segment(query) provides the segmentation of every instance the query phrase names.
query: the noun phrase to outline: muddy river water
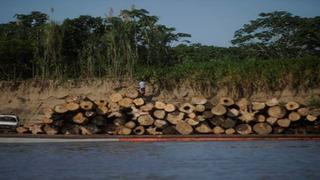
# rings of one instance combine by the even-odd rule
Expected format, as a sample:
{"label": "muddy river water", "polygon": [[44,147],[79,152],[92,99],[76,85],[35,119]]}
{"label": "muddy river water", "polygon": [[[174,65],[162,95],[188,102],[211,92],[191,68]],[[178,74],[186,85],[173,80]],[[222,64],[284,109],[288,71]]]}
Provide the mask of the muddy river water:
{"label": "muddy river water", "polygon": [[279,179],[320,179],[320,141],[256,141],[252,142],[168,142],[146,143],[102,142],[60,143],[0,143],[0,179],[73,179],[148,179],[152,180],[191,179]]}

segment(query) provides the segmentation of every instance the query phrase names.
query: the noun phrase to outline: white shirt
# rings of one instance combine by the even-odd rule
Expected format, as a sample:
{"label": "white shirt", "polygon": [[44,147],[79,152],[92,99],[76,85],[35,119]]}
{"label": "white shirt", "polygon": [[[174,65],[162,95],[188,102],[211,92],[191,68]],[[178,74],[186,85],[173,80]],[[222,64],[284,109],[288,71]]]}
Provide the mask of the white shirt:
{"label": "white shirt", "polygon": [[147,84],[143,81],[140,81],[139,83],[139,87],[140,89],[145,88],[145,84]]}

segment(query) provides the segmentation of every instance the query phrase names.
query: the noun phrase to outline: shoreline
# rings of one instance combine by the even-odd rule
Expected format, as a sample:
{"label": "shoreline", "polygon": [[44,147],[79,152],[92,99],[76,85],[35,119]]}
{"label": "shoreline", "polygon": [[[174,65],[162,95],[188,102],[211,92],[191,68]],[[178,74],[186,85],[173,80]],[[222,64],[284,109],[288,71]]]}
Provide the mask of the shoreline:
{"label": "shoreline", "polygon": [[21,134],[23,135],[15,134],[0,134],[0,143],[38,143],[79,142],[210,142],[208,141],[215,142],[228,141],[232,142],[241,141],[320,141],[320,134],[300,135],[237,135],[132,135],[128,136],[118,135],[58,135],[47,135],[43,134],[33,135]]}

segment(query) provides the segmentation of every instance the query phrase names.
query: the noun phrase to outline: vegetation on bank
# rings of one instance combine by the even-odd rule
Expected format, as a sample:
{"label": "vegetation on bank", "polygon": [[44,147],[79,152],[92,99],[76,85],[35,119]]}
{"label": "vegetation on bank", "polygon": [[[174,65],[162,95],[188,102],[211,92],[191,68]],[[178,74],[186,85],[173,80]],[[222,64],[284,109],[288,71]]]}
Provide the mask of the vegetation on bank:
{"label": "vegetation on bank", "polygon": [[222,85],[257,89],[264,88],[275,89],[287,86],[303,88],[312,88],[317,87],[320,81],[320,17],[309,18],[294,16],[288,12],[278,11],[270,13],[261,13],[257,19],[252,21],[236,32],[232,42],[235,46],[227,47],[206,46],[199,44],[190,44],[187,40],[189,34],[176,32],[175,29],[158,23],[158,17],[151,15],[146,10],[133,8],[129,10],[124,10],[118,15],[114,16],[111,9],[107,17],[82,16],[72,19],[66,19],[61,23],[53,22],[48,15],[40,12],[32,12],[28,14],[16,14],[16,21],[0,24],[0,80],[21,80],[33,78],[40,79],[59,79],[106,78],[146,78],[155,79],[163,83],[174,83],[178,81],[192,80],[196,82],[208,82],[213,86]]}

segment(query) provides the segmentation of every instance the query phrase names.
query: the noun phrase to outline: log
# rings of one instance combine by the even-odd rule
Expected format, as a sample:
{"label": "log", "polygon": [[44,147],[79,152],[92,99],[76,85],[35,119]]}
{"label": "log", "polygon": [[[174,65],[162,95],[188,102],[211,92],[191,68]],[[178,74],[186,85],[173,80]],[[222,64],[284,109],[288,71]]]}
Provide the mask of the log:
{"label": "log", "polygon": [[173,134],[179,134],[179,133],[176,129],[175,127],[171,126],[165,126],[162,131],[164,135],[165,133],[167,135],[168,134],[172,135]]}
{"label": "log", "polygon": [[273,130],[274,135],[275,134],[279,134],[283,133],[284,129],[285,128],[279,127],[274,127]]}
{"label": "log", "polygon": [[56,135],[58,132],[57,128],[52,127],[48,125],[45,125],[43,129],[46,134],[51,135]]}
{"label": "log", "polygon": [[301,108],[300,108],[296,111],[302,116],[307,116],[309,113],[309,108],[305,107]]}
{"label": "log", "polygon": [[317,117],[309,114],[309,115],[306,116],[306,119],[311,122],[313,122],[317,120]]}
{"label": "log", "polygon": [[145,102],[144,102],[143,98],[137,98],[133,100],[133,104],[137,105],[135,106],[140,106],[144,105]]}
{"label": "log", "polygon": [[221,99],[220,97],[219,104],[226,106],[230,106],[234,104],[234,100],[231,98],[226,97],[222,97]]}
{"label": "log", "polygon": [[205,117],[206,116],[201,115],[197,115],[196,118],[197,121],[201,122],[206,120]]}
{"label": "log", "polygon": [[95,100],[95,104],[98,106],[107,106],[108,102],[107,104],[107,100],[101,99],[96,101]]}
{"label": "log", "polygon": [[207,123],[201,123],[195,127],[195,131],[199,133],[202,133],[207,134],[205,133],[210,133],[214,130],[212,129],[211,129]]}
{"label": "log", "polygon": [[86,117],[90,118],[95,116],[96,114],[97,113],[91,110],[87,111],[85,111],[84,114]]}
{"label": "log", "polygon": [[258,123],[254,125],[253,128],[253,129],[257,134],[262,135],[266,135],[271,133],[272,131],[272,127],[267,123]]}
{"label": "log", "polygon": [[93,117],[91,122],[96,125],[99,126],[105,126],[106,125],[106,121],[105,117],[104,117],[100,115]]}
{"label": "log", "polygon": [[217,126],[222,126],[220,125],[224,122],[224,118],[222,116],[219,116],[215,117],[213,119],[209,119],[209,121],[212,125]]}
{"label": "log", "polygon": [[96,109],[97,114],[100,115],[106,115],[109,111],[109,109],[105,106],[101,106],[99,105]]}
{"label": "log", "polygon": [[196,120],[191,118],[187,118],[185,121],[186,122],[190,125],[193,126],[195,126],[199,124],[199,121]]}
{"label": "log", "polygon": [[134,128],[133,133],[137,135],[143,135],[145,132],[145,130],[143,126],[136,126],[138,127]]}
{"label": "log", "polygon": [[42,111],[45,117],[47,118],[51,118],[52,114],[54,114],[54,113],[53,109],[48,107],[44,107],[43,109],[42,107]]}
{"label": "log", "polygon": [[257,111],[259,111],[263,110],[266,106],[266,104],[262,102],[252,102],[252,110]]}
{"label": "log", "polygon": [[162,133],[160,129],[156,127],[148,127],[146,130],[148,134],[153,135],[161,135]]}
{"label": "log", "polygon": [[184,117],[184,113],[180,112],[175,112],[171,113],[168,113],[167,116],[167,121],[171,123],[172,124],[176,124],[179,122],[177,121],[182,121],[182,120]]}
{"label": "log", "polygon": [[218,126],[216,126],[214,127],[212,132],[215,134],[223,134],[225,131],[222,127]]}
{"label": "log", "polygon": [[59,104],[54,107],[54,112],[61,114],[65,113],[69,110],[66,108],[66,104]]}
{"label": "log", "polygon": [[211,111],[212,113],[213,114],[219,116],[223,115],[227,112],[226,108],[222,105],[218,104],[219,105],[214,106]]}
{"label": "log", "polygon": [[94,134],[90,131],[91,130],[83,126],[78,127],[80,128],[80,131],[82,135],[91,135]]}
{"label": "log", "polygon": [[26,133],[30,130],[28,128],[24,127],[17,127],[16,130],[17,133],[22,134]]}
{"label": "log", "polygon": [[125,123],[124,126],[130,129],[134,129],[136,126],[136,125],[135,121],[129,121]]}
{"label": "log", "polygon": [[166,105],[166,104],[160,101],[156,101],[154,106],[156,109],[160,109],[161,110],[165,109]]}
{"label": "log", "polygon": [[32,134],[36,134],[43,133],[42,128],[43,125],[41,124],[34,124],[30,126],[29,129],[30,130]]}
{"label": "log", "polygon": [[149,115],[143,115],[138,118],[138,121],[140,125],[145,126],[149,126],[153,124],[154,122],[154,120],[151,115],[147,114]]}
{"label": "log", "polygon": [[64,125],[64,120],[56,120],[51,124],[58,127],[63,127]]}
{"label": "log", "polygon": [[250,104],[249,100],[245,98],[241,98],[241,99],[237,101],[236,105],[238,106],[240,111],[244,111],[248,112],[248,107]]}
{"label": "log", "polygon": [[220,126],[226,129],[235,127],[236,123],[237,123],[236,120],[234,120],[230,118],[226,118],[225,120],[224,118],[220,124]]}
{"label": "log", "polygon": [[135,89],[131,88],[129,89],[127,89],[126,93],[125,91],[125,96],[129,98],[134,99],[138,97],[139,96],[139,92]]}
{"label": "log", "polygon": [[205,111],[204,110],[203,115],[205,119],[209,119],[213,117],[215,115],[210,111]]}
{"label": "log", "polygon": [[108,116],[108,118],[118,118],[122,117],[122,114],[119,112],[111,112]]}
{"label": "log", "polygon": [[53,119],[49,118],[44,117],[46,118],[43,119],[43,123],[46,124],[52,124],[53,123]]}
{"label": "log", "polygon": [[195,96],[197,97],[192,97],[191,100],[191,104],[198,105],[203,105],[207,103],[207,99],[202,96]]}
{"label": "log", "polygon": [[113,124],[117,126],[125,126],[123,125],[127,122],[126,121],[125,119],[121,117],[122,118],[116,118],[113,120]]}
{"label": "log", "polygon": [[245,112],[240,113],[243,114],[238,118],[244,122],[248,123],[248,122],[256,120],[255,117],[255,113]]}
{"label": "log", "polygon": [[261,123],[266,121],[266,117],[264,115],[261,114],[257,115],[257,116],[256,120],[257,118],[257,122],[261,122]]}
{"label": "log", "polygon": [[273,106],[269,108],[268,111],[268,115],[272,117],[279,118],[279,119],[284,117],[286,114],[286,113],[285,109],[279,106]]}
{"label": "log", "polygon": [[196,114],[194,113],[190,113],[186,115],[188,116],[187,117],[194,119],[196,118]]}
{"label": "log", "polygon": [[81,97],[76,95],[69,95],[65,97],[65,102],[69,103],[70,102],[76,102],[80,101]]}
{"label": "log", "polygon": [[164,119],[166,115],[166,112],[163,110],[156,110],[153,112],[153,116],[158,119]]}
{"label": "log", "polygon": [[235,117],[239,116],[240,113],[239,110],[235,109],[236,108],[232,108],[227,110],[227,114],[225,114],[229,117]]}
{"label": "log", "polygon": [[234,128],[229,128],[225,130],[225,134],[230,135],[235,133],[236,132]]}
{"label": "log", "polygon": [[269,117],[265,120],[271,125],[273,125],[277,122],[278,118],[274,117]]}
{"label": "log", "polygon": [[320,109],[311,109],[310,111],[309,109],[309,114],[316,117],[320,116]]}
{"label": "log", "polygon": [[242,135],[247,135],[252,133],[252,129],[250,125],[246,124],[240,124],[236,126],[236,132]]}
{"label": "log", "polygon": [[289,102],[285,105],[285,106],[287,110],[292,111],[298,109],[300,106],[297,102],[291,101]]}
{"label": "log", "polygon": [[281,127],[286,128],[290,126],[290,122],[292,122],[288,119],[279,119],[277,122],[277,124]]}
{"label": "log", "polygon": [[124,98],[122,99],[118,102],[118,103],[120,107],[124,107],[127,108],[131,107],[131,106],[133,102],[133,100],[129,98]]}
{"label": "log", "polygon": [[119,126],[117,129],[117,134],[122,135],[130,135],[132,131],[131,129],[124,126]]}
{"label": "log", "polygon": [[92,110],[93,106],[93,103],[90,101],[81,101],[80,104],[81,109],[86,110],[87,111]]}
{"label": "log", "polygon": [[117,103],[112,102],[108,104],[108,106],[111,112],[118,112],[120,109],[120,105],[119,107],[118,103]]}
{"label": "log", "polygon": [[301,119],[301,115],[298,113],[293,111],[289,113],[291,114],[288,115],[288,119],[291,121],[297,121]]}
{"label": "log", "polygon": [[184,105],[183,103],[179,109],[179,111],[183,112],[189,114],[187,113],[192,113],[194,111],[195,107],[189,103],[184,103]]}
{"label": "log", "polygon": [[87,122],[89,120],[83,115],[84,114],[80,112],[78,113],[72,118],[73,122],[79,124],[83,124]]}
{"label": "log", "polygon": [[81,133],[80,130],[80,126],[75,124],[68,124],[64,125],[61,129],[61,133],[67,135],[79,135]]}
{"label": "log", "polygon": [[205,110],[205,106],[200,104],[196,105],[194,110],[197,112],[204,112]]}
{"label": "log", "polygon": [[155,106],[151,103],[148,103],[140,107],[140,111],[141,110],[145,112],[148,112],[152,110],[154,107]]}
{"label": "log", "polygon": [[115,94],[111,94],[110,97],[109,96],[111,102],[116,103],[120,101],[122,99],[123,99],[122,95],[119,93],[113,93]]}
{"label": "log", "polygon": [[193,130],[192,126],[187,123],[183,121],[177,121],[179,122],[175,125],[177,126],[175,127],[178,132],[183,135],[187,135],[192,133],[193,131]]}
{"label": "log", "polygon": [[154,121],[154,126],[160,128],[162,128],[166,126],[167,125],[167,121],[158,119]]}
{"label": "log", "polygon": [[173,104],[168,103],[168,105],[167,103],[164,109],[166,112],[174,112],[176,109],[175,105]]}
{"label": "log", "polygon": [[266,101],[266,105],[270,107],[276,106],[280,103],[279,102],[277,98],[273,98],[271,99],[270,99]]}

